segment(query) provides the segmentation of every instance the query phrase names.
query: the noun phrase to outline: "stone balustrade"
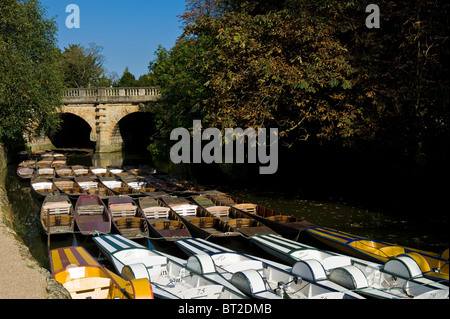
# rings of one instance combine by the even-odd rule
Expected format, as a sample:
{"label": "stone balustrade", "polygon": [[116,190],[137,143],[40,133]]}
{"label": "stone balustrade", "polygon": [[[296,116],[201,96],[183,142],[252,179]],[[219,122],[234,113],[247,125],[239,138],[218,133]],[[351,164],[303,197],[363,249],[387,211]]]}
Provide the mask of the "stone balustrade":
{"label": "stone balustrade", "polygon": [[63,102],[69,104],[87,104],[92,103],[96,104],[101,103],[142,103],[156,100],[160,98],[159,87],[111,87],[105,88],[70,88],[65,90],[63,96]]}

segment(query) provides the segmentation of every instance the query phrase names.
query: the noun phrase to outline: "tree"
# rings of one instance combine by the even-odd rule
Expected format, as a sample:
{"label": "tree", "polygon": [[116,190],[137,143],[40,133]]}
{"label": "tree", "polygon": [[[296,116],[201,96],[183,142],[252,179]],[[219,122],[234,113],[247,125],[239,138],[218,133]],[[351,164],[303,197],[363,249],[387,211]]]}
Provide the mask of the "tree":
{"label": "tree", "polygon": [[98,46],[94,43],[90,43],[88,49],[79,44],[71,44],[68,48],[64,48],[64,52],[62,53],[61,64],[61,69],[64,76],[64,82],[67,87],[94,87],[98,86],[101,78],[105,75],[105,71],[103,65],[105,61],[105,57],[101,55],[102,47]]}
{"label": "tree", "polygon": [[137,82],[135,77],[131,72],[130,74],[128,66],[127,66],[124,71],[121,78],[119,80],[117,84],[118,87],[132,87],[137,86]]}
{"label": "tree", "polygon": [[59,50],[57,46],[56,34],[57,28],[54,20],[45,18],[46,13],[37,0],[20,1],[16,0],[1,0],[0,5],[0,132],[0,141],[10,145],[19,145],[25,136],[43,129],[48,135],[56,131],[59,126],[59,117],[57,111],[62,102],[62,77],[58,67],[59,59]]}

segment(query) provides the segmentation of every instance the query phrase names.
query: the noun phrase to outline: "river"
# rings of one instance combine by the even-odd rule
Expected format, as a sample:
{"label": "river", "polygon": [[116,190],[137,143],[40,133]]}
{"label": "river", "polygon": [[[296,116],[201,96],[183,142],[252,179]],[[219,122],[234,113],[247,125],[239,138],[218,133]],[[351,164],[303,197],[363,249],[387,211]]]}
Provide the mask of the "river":
{"label": "river", "polygon": [[[148,164],[175,176],[179,178],[193,181],[209,188],[214,188],[258,204],[265,206],[303,218],[317,225],[334,228],[354,234],[362,236],[407,246],[436,252],[440,252],[448,246],[448,215],[444,212],[437,214],[427,212],[426,217],[408,214],[408,211],[397,211],[394,215],[390,209],[375,209],[364,207],[361,203],[355,204],[350,203],[341,198],[332,198],[317,200],[305,194],[301,189],[288,192],[284,189],[277,188],[275,184],[260,185],[253,187],[251,183],[246,183],[246,179],[219,180],[209,171],[201,167],[193,168],[185,164],[176,165],[168,161],[153,161],[149,154],[130,152],[124,152],[105,154],[89,154],[81,152],[71,152],[66,154],[68,160],[67,165],[114,165],[118,166]],[[13,224],[17,233],[23,240],[36,260],[44,267],[49,268],[47,240],[39,221],[40,202],[32,195],[29,183],[19,180],[15,174],[17,162],[8,166],[7,188],[8,196],[14,213]],[[187,257],[173,244],[163,244],[152,240],[152,244],[157,248],[180,257]],[[73,239],[71,235],[51,238],[51,248],[63,247],[72,245]],[[248,253],[254,253],[261,256],[261,251],[254,251],[255,247],[238,242],[229,247]]]}

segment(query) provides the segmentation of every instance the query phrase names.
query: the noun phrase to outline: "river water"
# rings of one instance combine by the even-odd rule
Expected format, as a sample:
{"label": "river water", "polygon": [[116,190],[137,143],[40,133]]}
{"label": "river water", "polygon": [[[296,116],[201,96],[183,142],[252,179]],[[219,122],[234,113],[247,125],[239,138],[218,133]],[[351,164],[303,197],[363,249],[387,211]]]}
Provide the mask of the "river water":
{"label": "river water", "polygon": [[[244,179],[218,181],[211,172],[202,168],[193,168],[185,164],[176,165],[168,161],[153,161],[149,154],[126,152],[106,154],[89,154],[81,152],[66,153],[68,160],[67,165],[114,165],[118,166],[147,164],[173,175],[181,179],[189,180],[207,187],[217,189],[258,204],[303,218],[317,225],[334,228],[354,234],[388,242],[435,252],[440,252],[448,246],[448,214],[443,213],[439,215],[427,213],[425,219],[421,216],[412,216],[406,211],[398,211],[394,214],[388,209],[372,209],[359,204],[348,203],[341,198],[337,199],[333,198],[315,200],[300,190],[287,192],[283,189],[276,188],[276,184],[268,184],[263,187],[254,187]],[[41,203],[31,193],[29,182],[20,181],[15,173],[17,162],[8,166],[7,191],[13,211],[13,224],[17,233],[29,248],[31,253],[43,267],[49,268],[47,240],[39,221],[40,207]],[[51,237],[50,249],[72,245],[73,239],[72,235],[64,235],[60,237]],[[174,244],[163,244],[151,239],[152,244],[157,248],[180,257],[187,258]],[[237,250],[258,255],[265,255],[255,247],[240,242],[228,246]],[[81,243],[89,246],[91,243]]]}

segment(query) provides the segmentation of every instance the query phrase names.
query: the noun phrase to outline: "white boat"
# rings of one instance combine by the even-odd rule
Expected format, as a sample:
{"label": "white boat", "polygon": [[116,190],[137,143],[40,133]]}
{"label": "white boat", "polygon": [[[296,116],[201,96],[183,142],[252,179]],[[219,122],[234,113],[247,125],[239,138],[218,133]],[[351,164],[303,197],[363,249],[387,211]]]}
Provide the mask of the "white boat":
{"label": "white boat", "polygon": [[269,253],[293,266],[294,274],[299,263],[319,263],[318,268],[323,268],[330,280],[363,295],[383,299],[447,299],[449,295],[449,287],[423,277],[422,272],[414,259],[407,256],[398,256],[387,261],[384,265],[320,249],[278,236],[268,235],[256,235],[250,237],[250,241]]}
{"label": "white boat", "polygon": [[[110,235],[95,236],[93,239],[103,255],[110,261],[118,273],[129,280],[134,279],[147,278],[151,282],[154,295],[159,298],[166,299],[246,299],[245,295],[241,293],[216,273],[211,260],[209,262],[203,258],[192,258],[187,261],[179,258],[150,249],[120,235]],[[199,269],[203,269],[202,272],[210,275],[201,275]]]}
{"label": "white boat", "polygon": [[216,244],[212,243],[200,238],[191,238],[187,239],[182,239],[175,242],[186,254],[193,256],[201,256],[205,254],[210,256],[214,262],[217,272],[238,288],[243,292],[252,297],[262,299],[365,299],[360,295],[352,292],[330,281],[326,278],[321,278],[313,282],[307,279],[310,274],[308,267],[299,268],[300,275],[293,274],[292,267],[272,261],[246,254],[240,253]]}

